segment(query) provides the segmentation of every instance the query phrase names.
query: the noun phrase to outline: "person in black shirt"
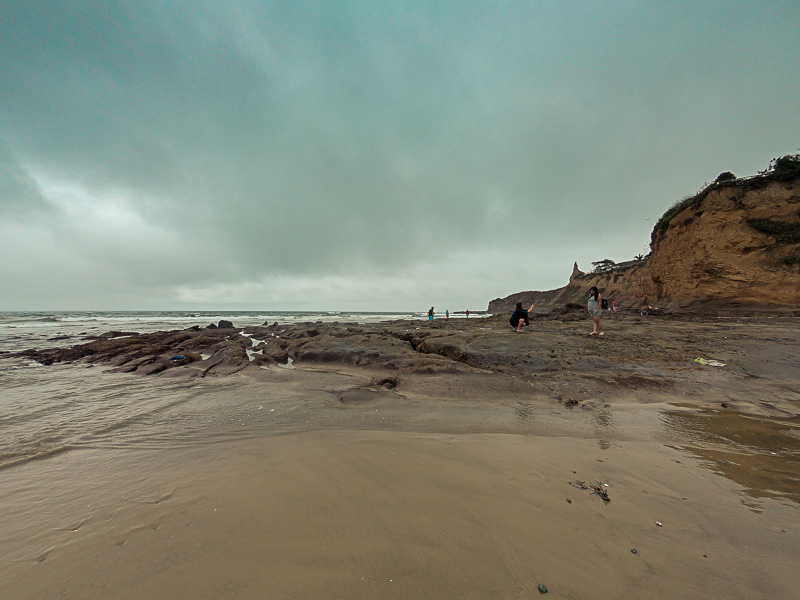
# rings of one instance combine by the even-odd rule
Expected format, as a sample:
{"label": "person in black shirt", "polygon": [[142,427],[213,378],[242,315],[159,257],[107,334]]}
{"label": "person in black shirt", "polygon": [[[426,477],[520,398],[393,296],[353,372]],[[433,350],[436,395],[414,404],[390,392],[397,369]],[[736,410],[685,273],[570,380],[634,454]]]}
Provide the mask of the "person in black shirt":
{"label": "person in black shirt", "polygon": [[523,326],[529,326],[529,311],[533,309],[535,305],[533,302],[528,310],[523,309],[522,302],[517,302],[515,310],[509,320],[511,326],[515,328],[517,332],[521,331]]}

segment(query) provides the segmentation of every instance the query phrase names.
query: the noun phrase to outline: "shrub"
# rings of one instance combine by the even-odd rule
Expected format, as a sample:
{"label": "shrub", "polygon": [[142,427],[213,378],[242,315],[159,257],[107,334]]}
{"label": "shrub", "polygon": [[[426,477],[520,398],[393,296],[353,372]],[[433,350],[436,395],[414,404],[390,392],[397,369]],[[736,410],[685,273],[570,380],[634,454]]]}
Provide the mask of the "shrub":
{"label": "shrub", "polygon": [[775,165],[771,168],[774,172],[779,174],[790,173],[794,171],[800,171],[800,154],[794,155],[787,155],[773,160]]}
{"label": "shrub", "polygon": [[666,229],[672,219],[689,207],[696,203],[700,202],[704,196],[702,192],[696,195],[688,196],[675,203],[660,217],[656,225],[656,229]]}
{"label": "shrub", "polygon": [[736,176],[731,172],[727,171],[722,173],[716,178],[714,183],[722,183],[728,181],[732,181],[736,179]]}
{"label": "shrub", "polygon": [[782,262],[787,265],[791,265],[800,264],[800,254],[795,253],[786,256],[781,259],[781,263]]}
{"label": "shrub", "polygon": [[746,222],[753,228],[776,239],[780,243],[795,243],[800,242],[800,223],[793,223],[768,219],[751,219]]}

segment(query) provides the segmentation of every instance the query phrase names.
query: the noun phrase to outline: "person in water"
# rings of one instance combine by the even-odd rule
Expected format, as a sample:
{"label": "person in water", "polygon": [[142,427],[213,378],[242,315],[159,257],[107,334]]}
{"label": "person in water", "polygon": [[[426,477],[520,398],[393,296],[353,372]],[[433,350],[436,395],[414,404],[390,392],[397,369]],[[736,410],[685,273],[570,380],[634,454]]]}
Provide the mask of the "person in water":
{"label": "person in water", "polygon": [[593,285],[590,289],[587,308],[590,315],[592,316],[594,324],[594,330],[588,335],[596,335],[603,336],[604,334],[603,327],[601,322],[602,310],[602,298],[597,287]]}
{"label": "person in water", "polygon": [[522,331],[523,327],[530,325],[529,318],[529,311],[533,309],[535,305],[533,302],[528,310],[523,309],[522,302],[517,302],[515,310],[509,320],[511,326],[515,328],[517,332]]}

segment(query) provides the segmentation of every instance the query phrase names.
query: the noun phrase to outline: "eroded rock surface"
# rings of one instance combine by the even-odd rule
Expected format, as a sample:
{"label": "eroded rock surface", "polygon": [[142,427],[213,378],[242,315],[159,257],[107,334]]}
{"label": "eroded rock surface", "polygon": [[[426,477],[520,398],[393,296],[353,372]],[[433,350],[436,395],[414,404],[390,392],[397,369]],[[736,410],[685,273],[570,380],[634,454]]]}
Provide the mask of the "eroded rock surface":
{"label": "eroded rock surface", "polygon": [[[106,336],[67,348],[32,350],[10,355],[29,358],[46,365],[62,362],[109,366],[115,372],[176,377],[224,376],[244,371],[290,384],[304,374],[349,373],[373,383],[336,387],[332,392],[342,404],[360,404],[376,398],[408,393],[412,388],[416,397],[525,398],[560,402],[569,407],[596,407],[621,398],[639,402],[687,401],[758,410],[785,416],[800,414],[800,329],[797,317],[782,315],[765,316],[745,321],[708,316],[690,319],[679,316],[642,317],[631,313],[609,315],[605,320],[607,334],[602,338],[588,336],[591,326],[586,314],[571,306],[534,316],[531,327],[521,334],[512,330],[505,315],[470,320],[394,321],[364,325],[352,323],[307,323],[240,328],[193,328],[177,331]],[[700,356],[726,363],[723,369],[694,362]]]}

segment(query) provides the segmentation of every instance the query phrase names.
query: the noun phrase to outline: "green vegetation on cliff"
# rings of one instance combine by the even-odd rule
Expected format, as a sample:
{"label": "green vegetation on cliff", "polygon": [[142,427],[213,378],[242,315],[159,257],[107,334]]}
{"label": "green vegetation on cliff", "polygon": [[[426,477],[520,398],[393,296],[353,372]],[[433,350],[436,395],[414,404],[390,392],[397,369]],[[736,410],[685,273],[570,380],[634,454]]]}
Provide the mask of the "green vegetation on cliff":
{"label": "green vegetation on cliff", "polygon": [[783,181],[800,175],[800,154],[795,154],[772,159],[768,168],[755,176],[743,178],[737,178],[732,172],[724,172],[719,175],[714,182],[708,185],[696,194],[684,198],[672,205],[658,220],[651,235],[651,242],[655,240],[659,234],[666,230],[674,217],[689,208],[698,207],[710,192],[727,187],[738,187],[744,189],[752,189],[760,187],[771,181]]}
{"label": "green vegetation on cliff", "polygon": [[800,221],[792,222],[779,221],[772,219],[750,219],[747,222],[751,227],[774,238],[779,243],[785,244],[800,243]]}

